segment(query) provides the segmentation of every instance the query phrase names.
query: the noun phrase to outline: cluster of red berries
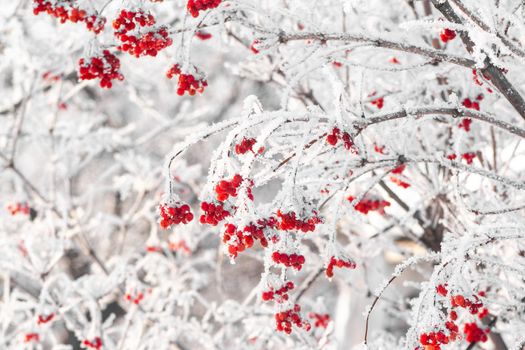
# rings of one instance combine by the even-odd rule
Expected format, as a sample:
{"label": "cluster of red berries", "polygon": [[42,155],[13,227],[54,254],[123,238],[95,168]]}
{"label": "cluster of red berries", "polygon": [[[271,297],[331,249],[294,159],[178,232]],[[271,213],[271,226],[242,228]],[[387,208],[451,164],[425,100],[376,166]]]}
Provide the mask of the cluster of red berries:
{"label": "cluster of red berries", "polygon": [[212,34],[209,33],[204,31],[196,31],[195,34],[195,36],[201,40],[207,40],[211,38],[212,38]]}
{"label": "cluster of red berries", "polygon": [[26,343],[33,342],[38,342],[40,341],[40,337],[38,333],[27,333],[29,334],[25,334],[24,338],[24,342]]}
{"label": "cluster of red berries", "polygon": [[456,36],[456,32],[450,29],[446,28],[442,30],[440,34],[440,39],[445,43],[449,41],[454,39]]}
{"label": "cluster of red berries", "polygon": [[237,230],[236,226],[232,224],[225,224],[225,231],[223,235],[223,243],[227,244],[228,252],[232,258],[237,257],[238,253],[243,251],[247,248],[251,248],[254,243],[254,237],[251,235],[244,235],[244,231]]}
{"label": "cluster of red berries", "polygon": [[454,307],[458,307],[467,309],[468,307],[469,312],[474,315],[480,313],[480,309],[482,313],[482,319],[488,312],[488,310],[484,309],[483,308],[483,304],[476,295],[475,297],[476,301],[472,301],[465,297],[461,295],[456,295],[451,297],[451,305],[454,309]]}
{"label": "cluster of red berries", "polygon": [[461,155],[461,158],[465,160],[468,165],[469,163],[469,165],[473,163],[473,160],[476,156],[476,154],[472,152],[468,152]]}
{"label": "cluster of red berries", "polygon": [[469,132],[471,128],[471,126],[472,120],[469,118],[463,118],[458,125],[459,128],[463,128],[466,132]]}
{"label": "cluster of red berries", "polygon": [[[473,101],[469,98],[465,98],[462,102],[462,104],[465,108],[472,109],[479,111],[480,110],[480,106],[478,101],[482,100],[480,99],[476,99],[476,100]],[[481,95],[478,96],[478,98],[480,97],[479,96],[483,96]]]}
{"label": "cluster of red berries", "polygon": [[45,316],[43,315],[38,315],[37,320],[37,324],[45,324],[49,322],[54,318],[55,314],[53,313],[49,314]]}
{"label": "cluster of red berries", "polygon": [[87,340],[85,340],[81,343],[88,348],[99,350],[101,349],[103,344],[101,338],[99,337],[95,337],[93,341]]}
{"label": "cluster of red berries", "polygon": [[81,22],[85,22],[87,29],[94,32],[95,34],[99,34],[104,28],[106,21],[104,17],[97,16],[96,14],[88,15],[86,10],[78,8],[72,6],[72,1],[58,0],[54,6],[49,0],[34,0],[34,5],[33,12],[36,16],[40,13],[45,12],[50,15],[59,19],[62,24],[69,20],[74,23]]}
{"label": "cluster of red berries", "polygon": [[207,85],[208,85],[206,80],[202,78],[199,79],[192,74],[186,74],[182,73],[179,65],[175,64],[167,71],[166,76],[171,80],[174,76],[178,76],[178,83],[177,94],[182,97],[187,91],[190,96],[194,96],[197,92],[202,93]]}
{"label": "cluster of red berries", "polygon": [[303,255],[301,255],[293,253],[289,255],[285,253],[281,253],[276,251],[272,253],[272,260],[277,264],[281,264],[286,266],[287,267],[292,267],[297,270],[299,271],[301,270],[304,263],[305,263],[305,259]]}
{"label": "cluster of red berries", "polygon": [[222,203],[215,204],[206,202],[201,202],[201,208],[205,213],[200,216],[200,224],[207,224],[215,226],[227,217],[231,215],[229,211],[225,210]]}
{"label": "cluster of red berries", "polygon": [[488,338],[486,332],[487,334],[487,330],[484,330],[480,329],[476,323],[465,323],[463,331],[465,335],[465,340],[470,343],[477,342],[486,342]]}
{"label": "cluster of red berries", "polygon": [[275,300],[279,303],[283,303],[283,302],[288,300],[289,299],[288,292],[295,288],[295,284],[291,281],[287,281],[283,286],[276,290],[272,288],[268,291],[263,292],[262,295],[262,300],[265,301]]}
{"label": "cluster of red berries", "polygon": [[26,203],[17,203],[15,204],[9,204],[7,207],[7,209],[12,216],[19,214],[29,215],[30,213],[30,208],[28,204]]}
{"label": "cluster of red berries", "polygon": [[443,285],[441,284],[436,287],[436,291],[439,295],[446,296],[447,296],[448,292],[447,288],[446,290],[446,285]]}
{"label": "cluster of red berries", "polygon": [[[376,211],[382,215],[385,213],[384,208],[389,206],[392,204],[388,201],[380,199],[364,198],[354,206],[354,209],[366,215],[371,211]],[[355,197],[350,196],[346,198],[351,202],[354,201]]]}
{"label": "cluster of red berries", "polygon": [[288,310],[276,313],[275,316],[277,330],[283,332],[283,331],[287,334],[291,334],[292,330],[292,325],[302,328],[306,329],[308,332],[311,328],[311,325],[307,321],[303,321],[300,316],[299,313],[301,309],[300,305],[295,304],[293,308]]}
{"label": "cluster of red berries", "polygon": [[[464,159],[467,163],[468,164],[472,164],[473,160],[476,156],[476,154],[471,152],[468,152],[463,154],[462,153],[461,158]],[[447,159],[452,160],[458,159],[456,154],[449,154],[451,155],[447,155]]]}
{"label": "cluster of red berries", "polygon": [[210,9],[217,8],[220,4],[222,0],[189,0],[187,4],[187,8],[190,13],[193,17],[198,17],[200,11],[204,11]]}
{"label": "cluster of red berries", "polygon": [[118,36],[127,34],[127,32],[134,30],[137,26],[137,24],[142,27],[149,26],[153,26],[156,22],[154,16],[151,14],[147,14],[141,10],[136,12],[132,11],[127,11],[123,9],[119,14],[119,16],[113,21],[112,25],[116,32]]}
{"label": "cluster of red berries", "polygon": [[236,174],[230,181],[225,180],[221,180],[215,187],[215,191],[217,195],[217,199],[222,202],[226,201],[230,196],[235,197],[237,196],[237,188],[242,184],[243,179],[240,175]]}
{"label": "cluster of red berries", "polygon": [[278,224],[277,220],[273,217],[269,217],[268,219],[259,219],[256,224],[252,223],[245,227],[244,231],[252,235],[254,238],[259,240],[261,245],[266,248],[268,246],[268,242],[264,234],[264,229],[268,228],[276,228]]}
{"label": "cluster of red berries", "polygon": [[350,136],[347,132],[341,133],[339,129],[340,128],[333,128],[331,134],[328,135],[326,139],[327,143],[328,143],[333,146],[337,144],[339,140],[342,140],[344,145],[345,149],[350,150],[352,150],[353,153],[357,153],[357,149],[356,149],[352,140]]}
{"label": "cluster of red berries", "polygon": [[276,214],[279,219],[281,220],[278,224],[277,228],[284,231],[299,230],[305,233],[308,232],[314,231],[316,224],[323,222],[315,213],[313,217],[306,220],[301,220],[296,218],[296,213],[292,211],[293,212],[284,213],[278,210]]}
{"label": "cluster of red berries", "polygon": [[392,176],[391,178],[390,176],[390,181],[395,184],[401,187],[406,189],[407,188],[411,186],[410,184],[402,180],[397,177]]}
{"label": "cluster of red berries", "polygon": [[355,269],[357,267],[356,266],[355,262],[341,259],[337,259],[333,255],[330,260],[326,270],[325,273],[328,278],[332,278],[334,274],[334,270],[333,272],[334,267],[343,268]]}
{"label": "cluster of red berries", "polygon": [[92,57],[87,61],[82,57],[79,61],[79,78],[82,80],[100,79],[100,86],[103,88],[112,88],[112,80],[123,80],[124,78],[120,71],[120,60],[113,54],[108,51],[110,50],[104,50],[102,56]]}
{"label": "cluster of red berries", "polygon": [[375,143],[374,144],[374,151],[377,153],[384,155],[385,155],[388,153],[384,150],[386,149],[386,145],[379,145]]}
{"label": "cluster of red berries", "polygon": [[251,248],[256,240],[260,241],[261,246],[265,248],[268,246],[268,241],[264,234],[264,229],[267,227],[275,227],[277,223],[273,217],[269,219],[261,219],[256,222],[258,223],[251,223],[243,228],[242,230],[238,230],[236,226],[232,224],[225,224],[225,231],[223,235],[223,242],[228,245],[228,252],[234,259],[238,254],[238,253],[243,251],[247,248]]}
{"label": "cluster of red berries", "polygon": [[[447,344],[458,339],[459,328],[456,323],[458,316],[457,311],[453,310],[449,312],[449,320],[444,324],[449,333],[447,336],[443,330],[435,332],[423,333],[420,337],[420,342],[424,347],[425,350],[440,350],[442,345]],[[461,308],[468,309],[469,313],[473,315],[477,315],[482,320],[488,313],[488,309],[484,308],[482,303],[476,295],[474,302],[461,295],[455,295],[450,297],[451,308]],[[464,338],[468,343],[479,342],[483,342],[487,341],[487,334],[489,329],[483,330],[474,322],[469,323],[465,323],[463,329]],[[445,298],[449,294],[445,285],[440,284],[436,288],[437,293]],[[479,292],[479,296],[484,296],[485,292]]]}
{"label": "cluster of red berries", "polygon": [[160,225],[163,229],[167,229],[173,225],[181,224],[179,223],[187,224],[193,220],[194,216],[191,212],[189,204],[181,204],[179,203],[174,205],[160,204],[159,208],[160,216],[161,216]]}
{"label": "cluster of red berries", "polygon": [[126,293],[124,297],[127,301],[132,303],[136,305],[140,304],[140,303],[144,298],[144,293],[139,292],[136,296],[134,296],[130,293]]}
{"label": "cluster of red berries", "polygon": [[406,168],[406,164],[402,164],[392,170],[391,173],[394,174],[402,174],[403,172]]}
{"label": "cluster of red berries", "polygon": [[382,109],[384,105],[384,98],[382,97],[380,97],[376,99],[371,101],[370,103],[373,105],[375,105],[378,109]]}
{"label": "cluster of red berries", "polygon": [[[407,188],[410,187],[410,184],[404,181],[403,181],[397,177],[391,176],[390,179],[390,181],[403,188]],[[391,171],[392,174],[401,175],[405,169],[406,168],[406,164],[402,164],[400,165]]]}
{"label": "cluster of red berries", "polygon": [[[257,141],[253,138],[243,138],[241,142],[241,143],[235,145],[235,150],[236,154],[244,154],[250,151],[253,153],[253,147]],[[259,153],[261,153],[260,151],[259,149]]]}
{"label": "cluster of red berries", "polygon": [[118,18],[113,21],[113,27],[115,30],[115,35],[122,43],[117,49],[138,57],[147,55],[152,56],[156,56],[159,51],[173,44],[173,42],[166,27],[153,28],[144,34],[132,35],[128,32],[139,27],[152,27],[155,23],[155,19],[151,14],[147,14],[140,10],[136,12],[132,11],[121,10]]}
{"label": "cluster of red berries", "polygon": [[322,328],[326,329],[331,319],[329,314],[320,314],[312,312],[308,314],[308,317],[314,320],[314,326],[318,328]]}
{"label": "cluster of red berries", "polygon": [[433,332],[425,333],[421,334],[419,340],[421,344],[424,348],[424,350],[440,350],[442,345],[449,343],[449,338],[442,330],[437,332]]}

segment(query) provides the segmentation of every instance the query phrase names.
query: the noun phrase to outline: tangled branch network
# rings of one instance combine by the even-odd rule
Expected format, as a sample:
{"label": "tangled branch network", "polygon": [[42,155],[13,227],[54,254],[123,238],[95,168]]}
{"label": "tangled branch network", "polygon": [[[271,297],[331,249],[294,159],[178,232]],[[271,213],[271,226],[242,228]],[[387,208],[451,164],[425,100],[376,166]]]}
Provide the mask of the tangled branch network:
{"label": "tangled branch network", "polygon": [[220,350],[224,349],[411,350],[524,350],[525,342],[525,2],[517,0],[3,0],[0,15],[0,350]]}

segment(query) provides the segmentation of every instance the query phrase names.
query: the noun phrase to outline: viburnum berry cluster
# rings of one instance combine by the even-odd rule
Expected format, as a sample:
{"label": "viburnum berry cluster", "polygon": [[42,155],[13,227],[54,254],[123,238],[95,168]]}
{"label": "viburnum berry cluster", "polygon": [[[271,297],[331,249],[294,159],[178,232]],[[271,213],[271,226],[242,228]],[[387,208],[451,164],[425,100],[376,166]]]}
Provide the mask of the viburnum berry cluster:
{"label": "viburnum berry cluster", "polygon": [[177,63],[170,68],[166,74],[166,76],[170,79],[178,75],[177,85],[178,83],[177,94],[182,97],[186,92],[191,96],[195,95],[197,93],[203,93],[204,89],[208,84],[206,80],[202,77],[196,77],[195,75],[188,73],[182,73],[180,66]]}
{"label": "viburnum berry cluster", "polygon": [[30,213],[30,207],[28,203],[21,203],[20,202],[13,204],[9,204],[7,207],[8,212],[13,216],[18,214],[29,215]]}
{"label": "viburnum berry cluster", "polygon": [[204,212],[200,217],[200,224],[208,224],[214,226],[219,225],[217,224],[227,217],[231,215],[229,211],[224,208],[224,203],[220,202],[216,204],[208,202],[202,202],[200,207]]}
{"label": "viburnum berry cluster", "polygon": [[352,261],[345,259],[337,258],[333,255],[330,259],[327,267],[325,273],[328,278],[332,278],[334,275],[334,267],[343,268],[355,269],[357,265]]}
{"label": "viburnum berry cluster", "polygon": [[326,138],[327,143],[328,143],[333,146],[336,146],[339,140],[342,140],[345,149],[350,150],[355,154],[359,153],[358,152],[357,149],[354,144],[349,133],[345,132],[344,131],[341,135],[341,132],[339,128],[333,128],[331,132]]}
{"label": "viburnum berry cluster", "polygon": [[[524,197],[525,111],[525,29],[518,20],[525,8],[516,1],[432,0],[403,2],[371,0],[365,2],[298,0],[276,1],[163,0],[131,1],[95,0],[6,0],[0,12],[0,202],[0,237],[1,349],[169,349],[232,348],[275,349],[446,350],[490,347],[500,341],[502,349],[521,349],[525,345],[523,300],[525,255]],[[101,92],[95,85],[110,89],[126,74],[126,87]],[[348,337],[348,329],[367,329]],[[160,70],[168,79],[156,81]]]}
{"label": "viburnum berry cluster", "polygon": [[[253,147],[257,141],[253,138],[243,138],[241,142],[240,143],[235,145],[235,150],[236,154],[244,154],[250,151],[253,153]],[[261,147],[258,152],[258,153],[262,153],[264,149]]]}
{"label": "viburnum berry cluster", "polygon": [[26,343],[35,342],[39,342],[40,340],[40,335],[37,333],[28,333],[24,335],[24,342]]}
{"label": "viburnum berry cluster", "polygon": [[329,314],[322,314],[311,312],[308,315],[309,318],[314,320],[314,327],[326,329],[328,326],[331,320],[331,318]]}
{"label": "viburnum berry cluster", "polygon": [[292,281],[287,281],[279,288],[275,288],[271,287],[270,290],[264,291],[262,294],[262,300],[265,301],[269,301],[274,300],[278,303],[282,303],[289,300],[289,296],[288,293],[296,287]]}
{"label": "viburnum berry cluster", "polygon": [[[476,316],[481,321],[490,313],[476,294],[473,300],[466,298],[460,294],[450,296],[450,299],[444,299],[450,301],[450,305],[444,305],[448,310],[448,319],[445,323],[446,330],[439,330],[421,334],[419,340],[424,350],[442,350],[441,346],[457,341],[462,339],[459,333],[460,328],[458,324],[459,317],[458,312],[462,309],[467,310],[469,315]],[[463,339],[469,343],[484,342],[488,340],[487,334],[491,331],[489,328],[484,329],[480,328],[476,322],[466,322],[465,320],[462,330],[464,337]],[[437,294],[446,298],[448,295],[448,290],[446,285],[441,284],[436,287]],[[486,296],[482,291],[477,294],[480,296]],[[446,304],[442,300],[441,304]],[[465,315],[464,319],[469,317]]]}
{"label": "viburnum berry cluster", "polygon": [[[391,182],[403,188],[407,188],[410,187],[410,184],[400,179],[399,176],[391,176],[390,179]],[[397,167],[391,171],[391,174],[399,175],[403,175],[402,174],[406,167],[406,164],[402,164]]]}
{"label": "viburnum berry cluster", "polygon": [[[377,211],[378,213],[383,215],[385,212],[385,208],[391,205],[389,201],[377,198],[370,197],[366,197],[361,199],[358,203],[354,205],[354,209],[366,215],[371,211]],[[348,196],[347,199],[348,201],[353,202],[356,198],[353,196]]]}
{"label": "viburnum berry cluster", "polygon": [[268,219],[259,219],[256,223],[252,223],[239,230],[233,223],[225,224],[225,228],[222,241],[227,245],[228,254],[233,258],[237,257],[238,253],[252,247],[255,241],[259,241],[262,247],[264,248],[268,247],[268,240],[265,234],[265,229],[270,228],[275,228],[277,224],[276,220],[272,216]]}
{"label": "viburnum berry cluster", "polygon": [[384,105],[384,98],[382,97],[378,97],[380,98],[375,99],[370,102],[371,104],[376,106],[378,109],[382,109]]}
{"label": "viburnum berry cluster", "polygon": [[278,219],[281,219],[277,224],[278,229],[285,231],[297,230],[301,231],[305,233],[314,231],[317,224],[322,223],[322,218],[318,217],[316,212],[312,217],[307,219],[303,220],[297,218],[296,213],[292,211],[293,212],[284,213],[279,209],[276,214]]}
{"label": "viburnum berry cluster", "polygon": [[87,10],[79,8],[74,6],[74,2],[71,0],[33,0],[33,13],[36,15],[43,12],[59,19],[62,24],[69,20],[74,23],[80,22],[84,22],[88,30],[92,31],[96,34],[99,34],[104,28],[106,22],[106,18],[98,15],[95,13],[88,14]]}
{"label": "viburnum berry cluster", "polygon": [[469,165],[473,163],[473,160],[476,156],[476,154],[472,152],[466,152],[468,153],[464,153],[460,156],[467,162],[465,163],[469,164]]}
{"label": "viburnum berry cluster", "polygon": [[141,302],[144,298],[144,293],[140,292],[136,293],[126,293],[124,297],[126,301],[127,301],[136,305],[140,304]]}
{"label": "viburnum berry cluster", "polygon": [[303,265],[305,262],[305,257],[302,255],[294,253],[290,254],[289,254],[282,252],[277,252],[277,251],[272,253],[272,260],[277,264],[281,264],[287,267],[291,267],[299,271],[301,270]]}
{"label": "viburnum berry cluster", "polygon": [[312,328],[309,322],[301,318],[300,314],[301,308],[299,304],[295,304],[293,308],[288,310],[282,311],[275,314],[276,326],[278,331],[284,332],[287,334],[291,334],[292,330],[292,326],[294,325],[300,328],[303,328],[308,331]]}
{"label": "viburnum berry cluster", "polygon": [[452,40],[456,37],[456,35],[455,31],[448,28],[444,28],[440,33],[440,39],[445,43]]}
{"label": "viburnum berry cluster", "polygon": [[390,181],[395,184],[403,188],[407,188],[411,186],[409,183],[402,180],[397,177],[392,176],[391,178],[390,176]]}
{"label": "viburnum berry cluster", "polygon": [[103,88],[111,88],[113,79],[122,81],[124,78],[120,71],[120,60],[108,50],[103,50],[102,55],[93,57],[86,59],[82,57],[79,61],[79,76],[80,80],[85,80],[100,79],[100,86]]}
{"label": "viburnum berry cluster", "polygon": [[212,34],[204,31],[196,31],[195,34],[196,37],[201,40],[207,40],[212,38]]}
{"label": "viburnum berry cluster", "polygon": [[102,349],[103,345],[102,339],[100,337],[96,337],[92,340],[87,340],[87,339],[82,342],[82,346],[83,345],[87,348],[91,349],[100,350]]}
{"label": "viburnum berry cluster", "polygon": [[204,11],[218,7],[222,1],[223,0],[188,0],[187,7],[188,10],[193,17],[198,17],[200,12],[200,11]]}
{"label": "viburnum berry cluster", "polygon": [[479,111],[480,109],[479,101],[481,101],[483,97],[481,96],[483,95],[479,95],[476,99],[477,100],[472,101],[470,98],[466,98],[462,101],[462,105],[466,108],[471,109],[475,109],[473,110]]}
{"label": "viburnum berry cluster", "polygon": [[[229,197],[236,197],[238,193],[236,192],[243,181],[243,178],[239,174],[235,174],[231,180],[221,180],[215,187],[215,191],[217,196],[217,200],[221,202],[227,201]],[[248,197],[253,201],[253,195],[252,195],[250,187],[248,187]]]}
{"label": "viburnum berry cluster", "polygon": [[38,315],[37,322],[38,325],[45,324],[52,321],[54,319],[55,315],[54,313],[51,313],[47,315]]}
{"label": "viburnum berry cluster", "polygon": [[187,224],[193,220],[194,216],[191,212],[189,204],[177,203],[170,204],[164,203],[159,205],[160,221],[160,225],[163,229],[167,229],[174,225],[183,224]]}
{"label": "viburnum berry cluster", "polygon": [[154,16],[141,10],[135,11],[129,11],[122,9],[118,17],[113,22],[113,27],[115,30],[115,37],[123,43],[117,48],[136,57],[147,56],[157,56],[158,52],[172,45],[173,41],[169,36],[168,30],[166,26],[154,27],[156,22]]}
{"label": "viburnum berry cluster", "polygon": [[472,119],[468,118],[463,118],[458,125],[459,128],[463,128],[466,132],[469,132],[471,129]]}

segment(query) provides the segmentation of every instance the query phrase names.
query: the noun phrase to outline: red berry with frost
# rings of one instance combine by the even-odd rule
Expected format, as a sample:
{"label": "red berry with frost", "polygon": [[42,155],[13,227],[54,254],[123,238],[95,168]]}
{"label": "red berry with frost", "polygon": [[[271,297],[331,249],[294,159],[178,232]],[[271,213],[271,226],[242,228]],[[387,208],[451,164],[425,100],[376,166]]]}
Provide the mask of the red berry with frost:
{"label": "red berry with frost", "polygon": [[[388,201],[380,199],[370,198],[364,198],[356,204],[355,203],[354,209],[366,215],[371,211],[376,211],[382,215],[386,212],[384,210],[386,207],[392,205]],[[347,198],[352,203],[355,199],[355,197],[349,195]]]}
{"label": "red berry with frost", "polygon": [[222,203],[217,204],[206,202],[201,202],[201,208],[204,213],[200,217],[200,224],[207,224],[215,226],[227,217],[231,215],[229,211],[225,210]]}
{"label": "red berry with frost", "polygon": [[378,109],[382,109],[384,105],[384,98],[382,97],[378,97],[380,98],[375,99],[370,102],[371,104],[376,106]]}
{"label": "red berry with frost", "polygon": [[123,80],[124,78],[120,71],[120,60],[113,54],[108,51],[110,50],[104,50],[101,56],[97,56],[87,59],[81,58],[79,61],[79,76],[80,80],[85,80],[100,79],[100,86],[103,88],[112,88],[112,80]]}
{"label": "red berry with frost", "polygon": [[447,42],[454,39],[456,36],[456,32],[450,29],[446,28],[442,30],[440,34],[440,38],[442,41],[446,43]]}
{"label": "red berry with frost", "polygon": [[190,13],[193,17],[198,17],[200,11],[205,11],[210,9],[217,8],[220,4],[222,0],[189,0],[187,4],[187,8]]}
{"label": "red berry with frost", "polygon": [[191,212],[189,204],[176,203],[168,205],[169,204],[165,203],[159,205],[160,221],[160,225],[163,229],[167,229],[173,225],[183,224],[187,224],[193,220],[194,216]]}
{"label": "red berry with frost", "polygon": [[186,93],[193,97],[196,93],[202,93],[207,85],[207,81],[199,74],[195,75],[188,73],[182,73],[180,66],[177,63],[170,68],[166,74],[166,75],[170,80],[174,77],[178,77],[177,84],[177,95],[182,96]]}
{"label": "red berry with frost", "polygon": [[334,274],[334,270],[333,272],[334,267],[343,268],[355,269],[357,267],[356,266],[355,262],[349,260],[339,259],[333,256],[332,256],[326,269],[325,273],[328,278],[332,278]]}

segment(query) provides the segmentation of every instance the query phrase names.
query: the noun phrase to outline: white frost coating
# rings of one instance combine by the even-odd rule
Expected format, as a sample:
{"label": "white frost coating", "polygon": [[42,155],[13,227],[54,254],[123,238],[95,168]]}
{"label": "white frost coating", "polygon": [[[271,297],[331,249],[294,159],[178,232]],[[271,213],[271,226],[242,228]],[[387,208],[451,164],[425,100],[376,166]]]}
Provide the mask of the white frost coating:
{"label": "white frost coating", "polygon": [[[520,1],[402,1],[354,0],[220,1],[219,6],[190,14],[192,1],[33,0],[3,2],[0,14],[0,350],[78,348],[89,350],[214,349],[320,349],[403,350],[422,347],[420,334],[445,330],[451,313],[450,296],[461,294],[470,300],[478,298],[495,318],[489,337],[500,335],[507,349],[522,347],[524,323],[525,139],[523,96],[525,64],[525,8]],[[152,14],[156,29],[165,26],[173,45],[138,58],[120,50],[117,18],[122,10]],[[105,49],[115,55],[125,80],[112,79],[112,89],[100,88],[101,77],[79,81],[79,59],[102,54]],[[179,96],[179,76],[168,79],[166,71],[175,65],[208,82],[203,91]],[[488,327],[466,310],[457,308],[459,336],[442,348],[465,349],[471,347],[464,332],[466,322]],[[75,19],[71,5],[106,19],[104,30],[97,35],[86,26],[91,17]],[[62,24],[48,8],[35,15],[38,5],[65,7],[54,14],[67,13]],[[214,222],[213,211],[202,202],[219,206],[229,213]],[[154,29],[137,23],[129,32],[139,36]],[[188,224],[178,224],[181,207],[190,209]],[[357,264],[355,269],[337,265],[336,259]],[[237,174],[243,181],[229,188]]]}

